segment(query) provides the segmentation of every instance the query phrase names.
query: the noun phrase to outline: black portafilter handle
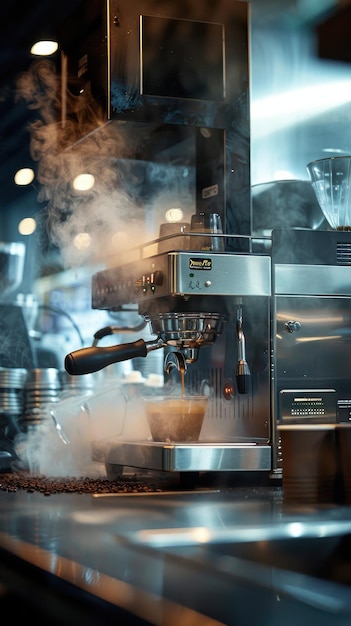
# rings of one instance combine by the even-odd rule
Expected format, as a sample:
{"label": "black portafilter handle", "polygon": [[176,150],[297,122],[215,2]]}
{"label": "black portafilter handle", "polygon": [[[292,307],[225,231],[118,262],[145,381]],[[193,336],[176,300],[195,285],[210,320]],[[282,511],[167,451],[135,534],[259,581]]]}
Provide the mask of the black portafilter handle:
{"label": "black portafilter handle", "polygon": [[134,342],[122,344],[114,346],[100,347],[94,346],[80,349],[66,355],[64,365],[68,374],[73,375],[80,375],[92,373],[100,370],[111,364],[131,359],[137,357],[146,357],[148,352],[146,343],[142,338]]}

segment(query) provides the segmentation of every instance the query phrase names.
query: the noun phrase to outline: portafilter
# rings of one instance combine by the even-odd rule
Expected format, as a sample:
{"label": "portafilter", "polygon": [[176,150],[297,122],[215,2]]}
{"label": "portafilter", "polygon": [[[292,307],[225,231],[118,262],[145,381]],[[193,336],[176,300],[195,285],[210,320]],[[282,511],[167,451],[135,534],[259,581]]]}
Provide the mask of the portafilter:
{"label": "portafilter", "polygon": [[65,358],[65,370],[72,375],[79,375],[91,373],[102,369],[108,365],[138,357],[146,357],[149,352],[166,346],[172,346],[183,353],[186,362],[191,363],[197,361],[199,348],[213,344],[218,336],[222,333],[224,324],[227,320],[227,315],[222,313],[200,312],[163,312],[161,313],[144,314],[145,320],[149,322],[153,334],[157,335],[156,340],[146,341],[139,339],[134,342],[112,346],[102,347],[92,346],[69,353]]}

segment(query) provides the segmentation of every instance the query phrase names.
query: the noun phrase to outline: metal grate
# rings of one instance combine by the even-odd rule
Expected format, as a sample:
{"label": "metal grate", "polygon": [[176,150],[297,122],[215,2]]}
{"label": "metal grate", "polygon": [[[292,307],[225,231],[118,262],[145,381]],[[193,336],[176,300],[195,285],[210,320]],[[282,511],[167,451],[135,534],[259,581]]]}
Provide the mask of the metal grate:
{"label": "metal grate", "polygon": [[344,265],[351,265],[351,242],[344,242],[340,243],[340,241],[337,245],[336,252],[336,256],[337,264]]}

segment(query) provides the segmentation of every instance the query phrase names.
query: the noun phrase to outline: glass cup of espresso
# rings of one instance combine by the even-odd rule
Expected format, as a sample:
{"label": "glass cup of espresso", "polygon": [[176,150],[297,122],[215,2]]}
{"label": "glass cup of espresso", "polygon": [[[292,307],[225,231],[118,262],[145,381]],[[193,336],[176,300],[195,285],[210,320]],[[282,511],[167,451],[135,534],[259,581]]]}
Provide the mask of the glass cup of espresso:
{"label": "glass cup of espresso", "polygon": [[208,396],[156,396],[144,398],[145,411],[151,434],[153,441],[158,442],[196,442],[199,438],[207,407]]}

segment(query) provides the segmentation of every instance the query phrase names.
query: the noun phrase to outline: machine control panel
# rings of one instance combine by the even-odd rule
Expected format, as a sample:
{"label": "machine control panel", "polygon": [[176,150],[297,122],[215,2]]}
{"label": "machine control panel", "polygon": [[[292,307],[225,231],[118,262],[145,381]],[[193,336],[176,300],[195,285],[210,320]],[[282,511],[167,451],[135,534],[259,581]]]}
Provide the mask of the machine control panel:
{"label": "machine control panel", "polygon": [[153,256],[130,263],[98,272],[92,276],[92,308],[111,309],[132,303],[141,303],[147,300],[167,296],[214,295],[231,296],[260,295],[271,296],[271,282],[270,257],[264,255],[196,252],[173,251]]}
{"label": "machine control panel", "polygon": [[163,285],[164,279],[163,271],[157,270],[148,274],[145,274],[140,278],[135,281],[136,290],[140,289],[146,295],[148,292],[155,293],[157,288],[158,287]]}
{"label": "machine control panel", "polygon": [[338,422],[350,422],[351,424],[351,398],[349,399],[339,399],[337,403],[337,410]]}
{"label": "machine control panel", "polygon": [[336,422],[336,393],[335,389],[282,389],[279,394],[280,416],[282,423],[315,423]]}
{"label": "machine control panel", "polygon": [[92,280],[92,308],[99,309],[111,309],[128,304],[141,302],[146,299],[167,295],[168,291],[167,286],[167,266],[164,255],[157,256],[112,268],[103,270],[93,275]]}

